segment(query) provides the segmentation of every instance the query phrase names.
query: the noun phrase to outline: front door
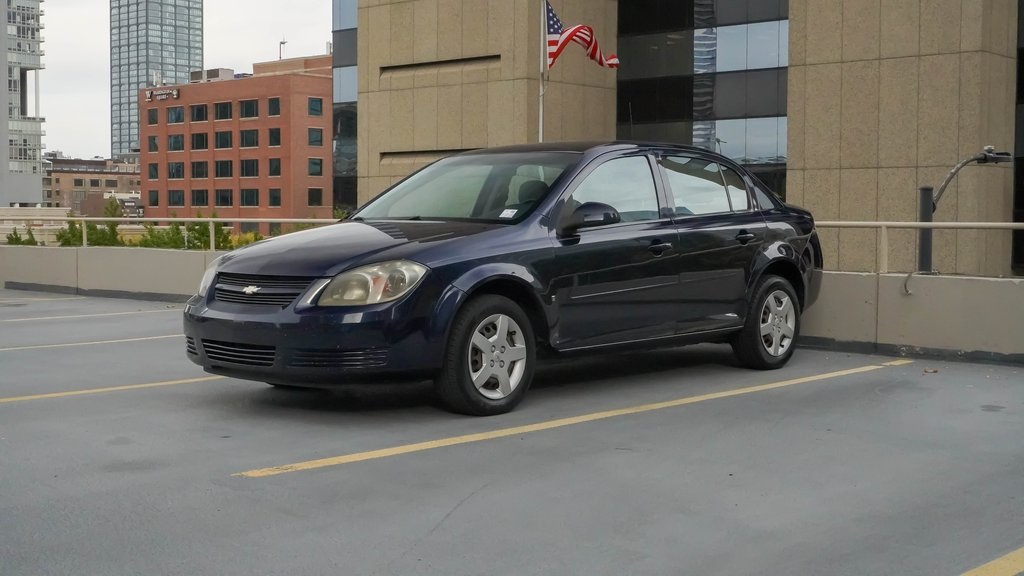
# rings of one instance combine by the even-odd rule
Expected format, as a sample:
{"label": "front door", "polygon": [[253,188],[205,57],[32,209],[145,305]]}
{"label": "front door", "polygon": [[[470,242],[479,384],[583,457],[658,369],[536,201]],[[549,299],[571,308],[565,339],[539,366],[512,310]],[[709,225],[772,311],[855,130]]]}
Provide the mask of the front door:
{"label": "front door", "polygon": [[558,312],[552,340],[556,348],[568,349],[670,336],[674,333],[676,321],[669,312],[677,295],[678,279],[678,237],[674,223],[664,212],[652,171],[653,159],[643,154],[612,158],[584,173],[565,201],[558,217],[565,218],[579,205],[586,202],[600,202],[614,207],[621,215],[621,223],[581,229],[573,235],[556,238],[552,292]]}

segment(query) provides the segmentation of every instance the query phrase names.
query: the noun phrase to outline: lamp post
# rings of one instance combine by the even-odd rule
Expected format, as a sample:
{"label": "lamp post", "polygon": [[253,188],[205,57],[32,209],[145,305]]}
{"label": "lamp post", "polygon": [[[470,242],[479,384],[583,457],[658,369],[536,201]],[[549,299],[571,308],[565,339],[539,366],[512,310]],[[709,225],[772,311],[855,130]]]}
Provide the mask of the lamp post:
{"label": "lamp post", "polygon": [[[996,152],[994,146],[986,146],[981,153],[963,160],[956,165],[947,175],[936,193],[931,186],[924,186],[919,189],[919,222],[932,222],[934,213],[949,184],[961,169],[972,163],[983,164],[994,164],[1010,162],[1014,159],[1009,152]],[[929,228],[921,228],[919,232],[918,255],[918,272],[926,274],[933,273],[932,262],[932,244],[933,230]]]}
{"label": "lamp post", "polygon": [[287,45],[287,40],[283,39],[279,42],[279,60],[282,60],[283,56],[283,48],[286,43]]}

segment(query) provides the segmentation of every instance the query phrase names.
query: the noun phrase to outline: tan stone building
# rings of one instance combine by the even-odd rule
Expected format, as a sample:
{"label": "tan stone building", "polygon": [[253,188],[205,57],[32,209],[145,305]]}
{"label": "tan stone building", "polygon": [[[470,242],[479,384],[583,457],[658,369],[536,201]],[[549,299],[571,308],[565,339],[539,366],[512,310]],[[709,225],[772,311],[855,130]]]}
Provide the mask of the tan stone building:
{"label": "tan stone building", "polygon": [[[1015,153],[1017,107],[1018,2],[1014,0],[635,0],[550,0],[563,22],[591,24],[605,52],[620,52],[621,68],[616,72],[593,65],[579,47],[570,47],[551,71],[544,103],[544,140],[654,138],[715,148],[749,166],[789,201],[810,208],[819,220],[917,220],[918,186],[938,186],[953,165],[989,145]],[[360,0],[358,18],[358,143],[359,201],[364,202],[392,183],[438,157],[472,148],[538,141],[542,0]],[[936,212],[936,220],[1001,221],[1024,220],[1024,191],[1015,192],[1012,164],[966,168],[951,185]],[[944,231],[935,233],[935,267],[942,272],[995,275],[1024,272],[1024,237],[1005,231]],[[827,268],[855,271],[877,270],[879,239],[876,231],[822,229]],[[916,266],[916,231],[891,231],[889,238],[889,270],[911,270]]]}
{"label": "tan stone building", "polygon": [[[138,198],[141,190],[138,164],[126,163],[108,159],[86,159],[48,158],[45,163],[46,169],[42,181],[43,207],[66,208],[77,215],[102,216],[102,207],[106,199],[111,197],[124,198]],[[99,211],[86,208],[100,206]]]}

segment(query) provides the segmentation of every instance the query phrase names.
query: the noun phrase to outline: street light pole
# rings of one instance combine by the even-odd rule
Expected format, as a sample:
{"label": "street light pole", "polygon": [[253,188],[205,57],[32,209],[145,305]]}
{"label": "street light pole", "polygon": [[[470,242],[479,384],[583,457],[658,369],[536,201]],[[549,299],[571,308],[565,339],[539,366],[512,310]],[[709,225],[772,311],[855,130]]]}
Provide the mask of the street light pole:
{"label": "street light pole", "polygon": [[[934,213],[948,186],[961,169],[972,163],[983,164],[994,164],[1010,162],[1014,159],[1009,152],[996,152],[994,146],[986,146],[981,153],[963,160],[956,165],[947,175],[936,193],[930,186],[924,186],[919,189],[919,222],[932,222]],[[921,228],[919,232],[918,255],[918,272],[926,274],[933,273],[932,264],[932,238],[933,230],[929,228]]]}

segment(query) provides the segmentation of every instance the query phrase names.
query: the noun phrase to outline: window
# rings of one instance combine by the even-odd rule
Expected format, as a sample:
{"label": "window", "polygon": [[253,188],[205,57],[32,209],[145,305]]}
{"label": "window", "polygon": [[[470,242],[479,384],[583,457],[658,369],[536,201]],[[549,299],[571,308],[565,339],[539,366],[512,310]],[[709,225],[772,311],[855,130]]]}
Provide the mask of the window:
{"label": "window", "polygon": [[240,118],[255,118],[259,116],[259,100],[244,100],[239,102],[239,112]]}
{"label": "window", "polygon": [[269,168],[268,172],[269,176],[281,176],[281,159],[277,158],[269,158]]}
{"label": "window", "polygon": [[269,236],[276,236],[281,234],[281,230],[282,224],[279,222],[273,222],[269,224]]}
{"label": "window", "polygon": [[[148,163],[148,180],[157,180],[159,177],[158,163]],[[81,180],[76,180],[76,185],[80,185]]]}
{"label": "window", "polygon": [[158,136],[147,136],[148,146],[148,152],[158,152]]}
{"label": "window", "polygon": [[208,133],[195,133],[191,135],[191,150],[208,150]]}
{"label": "window", "polygon": [[741,176],[733,170],[727,167],[723,167],[722,170],[732,210],[735,211],[744,211],[749,210],[750,206],[746,185]]}
{"label": "window", "polygon": [[268,194],[269,198],[268,205],[272,207],[281,207],[281,190],[276,188],[270,189]]}
{"label": "window", "polygon": [[323,163],[322,159],[318,158],[309,158],[308,161],[308,176],[323,176]]}
{"label": "window", "polygon": [[280,97],[273,97],[268,100],[268,116],[280,116]]}
{"label": "window", "polygon": [[168,135],[168,151],[184,151],[184,135],[180,134],[174,135]]}
{"label": "window", "polygon": [[233,176],[233,160],[217,160],[215,163],[215,178],[227,178]]}
{"label": "window", "polygon": [[158,109],[152,108],[147,110],[147,121],[148,125],[154,125],[158,124]]}
{"label": "window", "polygon": [[730,206],[720,167],[717,163],[695,158],[679,157],[665,157],[660,162],[672,197],[674,212],[676,216],[711,214],[729,212]]}
{"label": "window", "polygon": [[269,146],[281,146],[281,133],[280,128],[270,128],[268,134],[269,138]]}
{"label": "window", "polygon": [[184,190],[168,190],[168,206],[173,207],[184,207]]}
{"label": "window", "polygon": [[307,205],[311,207],[317,207],[322,206],[323,197],[323,191],[319,188],[311,188],[306,192],[308,193],[307,200]]}
{"label": "window", "polygon": [[241,189],[241,206],[246,207],[257,207],[259,204],[259,193],[258,189]]}
{"label": "window", "polygon": [[160,205],[159,202],[159,190],[148,190],[148,205],[152,207],[156,207]]}
{"label": "window", "polygon": [[90,179],[89,184],[90,187],[95,188],[99,188],[100,186],[100,179]]}
{"label": "window", "polygon": [[259,161],[256,159],[243,159],[241,162],[241,177],[259,177]]}
{"label": "window", "polygon": [[184,108],[180,106],[170,107],[166,109],[167,117],[167,123],[170,124],[184,123]]}
{"label": "window", "polygon": [[308,97],[308,114],[311,116],[322,116],[323,112],[323,98]]}
{"label": "window", "polygon": [[208,120],[208,107],[205,103],[200,105],[193,105],[190,107],[191,121],[194,122],[200,122]]}
{"label": "window", "polygon": [[318,147],[323,145],[323,129],[319,128],[308,128],[308,146],[316,146]]}
{"label": "window", "polygon": [[184,166],[184,162],[169,162],[167,165],[168,172],[167,177],[169,179],[183,179],[185,176]]}
{"label": "window", "polygon": [[253,233],[259,233],[260,224],[251,222],[241,222],[240,225],[240,232],[244,234]]}
{"label": "window", "polygon": [[215,132],[215,149],[222,149],[231,148],[233,144],[232,139],[232,132],[228,131],[221,132]]}
{"label": "window", "polygon": [[[73,185],[76,187],[84,187],[84,179],[77,178],[73,180]],[[150,166],[154,166],[152,163]],[[155,176],[152,177],[155,178]],[[152,168],[151,171],[152,173]]]}
{"label": "window", "polygon": [[229,189],[218,189],[215,193],[215,204],[219,207],[228,207],[233,206],[233,191]]}
{"label": "window", "polygon": [[610,160],[599,166],[580,184],[572,194],[568,206],[576,206],[588,202],[598,202],[610,205],[618,211],[623,222],[659,219],[659,207],[653,178],[647,158],[643,156],[636,156]]}
{"label": "window", "polygon": [[108,179],[106,180],[105,181],[105,187],[110,188],[115,188],[119,185],[117,180]]}
{"label": "window", "polygon": [[208,198],[208,191],[204,189],[200,189],[196,190],[191,190],[191,205],[194,207],[203,207],[208,206],[209,199]]}
{"label": "window", "polygon": [[253,129],[251,130],[244,130],[240,131],[240,147],[245,148],[249,148],[258,147],[258,130]]}
{"label": "window", "polygon": [[220,102],[214,104],[215,110],[215,120],[226,120],[232,118],[232,107],[231,102]]}
{"label": "window", "polygon": [[209,175],[208,170],[208,161],[193,161],[191,164],[191,177],[194,179],[199,179],[208,178]]}

